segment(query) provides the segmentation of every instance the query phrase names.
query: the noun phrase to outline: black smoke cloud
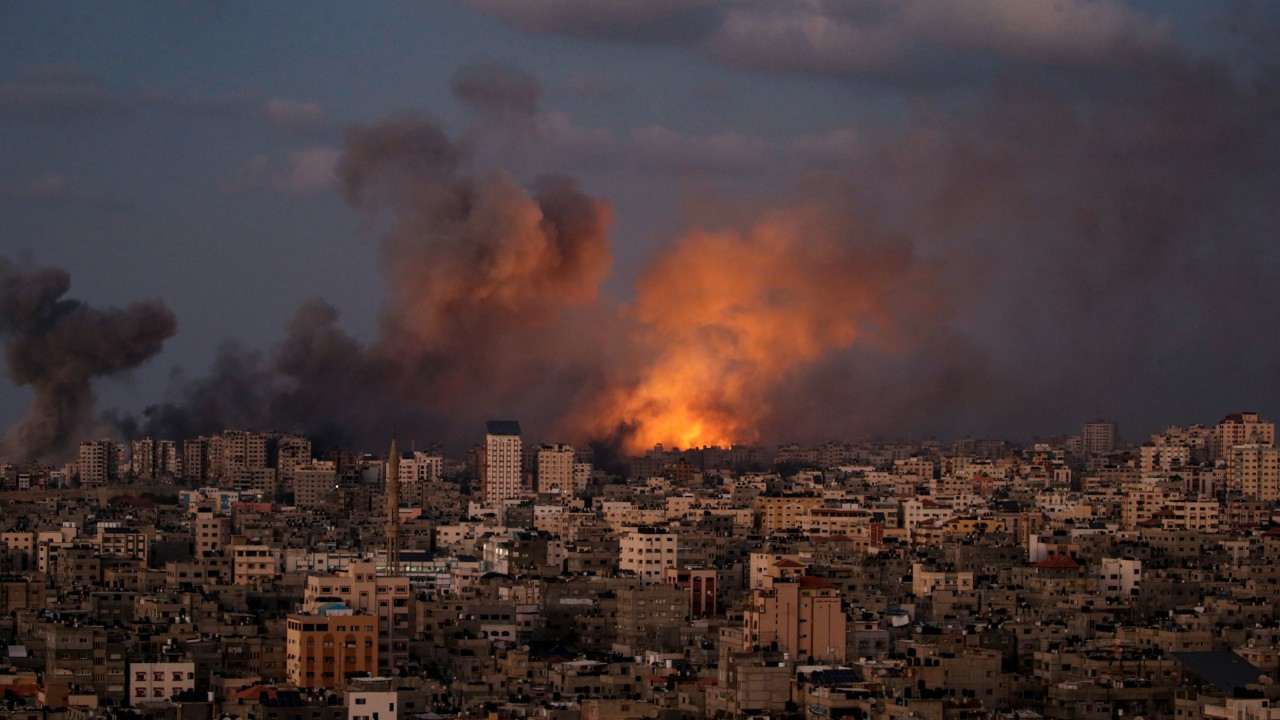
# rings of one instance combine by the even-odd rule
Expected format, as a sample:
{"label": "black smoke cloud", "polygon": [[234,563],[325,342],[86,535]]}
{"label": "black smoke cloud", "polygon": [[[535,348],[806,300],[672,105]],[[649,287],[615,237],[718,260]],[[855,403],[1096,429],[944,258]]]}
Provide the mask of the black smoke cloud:
{"label": "black smoke cloud", "polygon": [[451,86],[454,96],[478,116],[490,122],[506,124],[528,124],[538,112],[541,93],[541,85],[537,78],[512,64],[489,61],[481,61],[462,66],[454,75]]}
{"label": "black smoke cloud", "polygon": [[[1168,422],[1212,422],[1224,413],[1250,407],[1280,415],[1280,392],[1267,380],[1280,357],[1280,345],[1266,329],[1280,323],[1280,247],[1274,241],[1280,208],[1280,58],[1272,39],[1280,25],[1273,5],[1239,2],[1203,28],[1227,48],[1215,57],[1177,44],[1171,22],[1122,3],[979,0],[942,9],[934,2],[709,2],[697,33],[655,35],[632,23],[631,10],[579,0],[516,7],[476,0],[470,4],[528,31],[634,42],[677,43],[724,65],[827,78],[836,88],[859,93],[871,82],[909,91],[913,110],[892,124],[841,127],[790,146],[821,150],[823,158],[771,156],[801,180],[794,195],[728,203],[766,208],[816,200],[835,208],[859,206],[947,267],[947,313],[898,314],[913,327],[911,340],[890,351],[859,344],[827,354],[764,396],[763,438],[811,440],[861,433],[987,433],[1017,436],[1068,431],[1096,413],[1114,417],[1134,435]],[[749,227],[761,210],[753,209],[713,226]],[[665,21],[680,20],[679,7],[651,7]]]}
{"label": "black smoke cloud", "polygon": [[53,268],[27,269],[0,257],[0,337],[4,344],[8,376],[17,386],[31,386],[35,393],[29,412],[3,436],[4,457],[19,460],[51,460],[64,456],[91,422],[94,399],[91,383],[95,378],[123,374],[156,354],[177,329],[174,315],[161,301],[136,302],[124,308],[95,308],[65,296],[71,284],[67,271]]}
{"label": "black smoke cloud", "polygon": [[[894,125],[836,128],[842,148],[814,175],[799,155],[778,158],[777,172],[799,176],[793,194],[735,201],[729,218],[707,217],[705,229],[750,228],[770,212],[800,202],[822,204],[902,238],[937,274],[938,287],[919,287],[932,301],[915,308],[908,292],[893,313],[895,342],[877,346],[856,342],[806,362],[758,397],[761,441],[819,440],[859,433],[1028,435],[1068,431],[1096,413],[1111,416],[1134,434],[1166,422],[1212,422],[1223,413],[1248,408],[1280,415],[1280,391],[1270,381],[1280,350],[1271,330],[1280,322],[1280,251],[1273,234],[1280,221],[1280,76],[1273,47],[1243,67],[1187,57],[1140,17],[1104,10],[1090,36],[1104,52],[1082,52],[1078,44],[1005,45],[962,24],[950,42],[995,65],[990,77],[932,106],[924,99]],[[303,309],[280,348],[268,357],[234,350],[220,361],[235,392],[248,410],[240,421],[218,404],[217,379],[177,404],[190,428],[269,423],[280,428],[351,428],[350,440],[382,442],[393,421],[447,441],[474,437],[481,414],[514,416],[543,429],[582,410],[602,388],[624,387],[646,368],[633,317],[617,322],[595,293],[608,268],[608,206],[563,177],[540,180],[525,189],[504,172],[467,173],[472,149],[423,118],[402,117],[350,131],[338,172],[347,199],[383,232],[383,260],[390,291],[377,338],[366,347],[340,331],[333,309],[319,303]],[[770,69],[823,74],[843,84],[866,76],[874,66],[807,64]],[[987,2],[988,12],[1018,12],[1014,3]],[[856,13],[831,18],[840,24],[870,22]]]}
{"label": "black smoke cloud", "polygon": [[1268,378],[1280,356],[1280,345],[1266,329],[1280,324],[1280,250],[1273,238],[1280,216],[1280,86],[1275,66],[1257,66],[1249,81],[1222,65],[1171,58],[1067,89],[1041,77],[1011,74],[958,112],[921,111],[900,129],[863,133],[858,158],[813,185],[869,202],[929,254],[948,258],[955,295],[946,321],[925,319],[918,343],[902,353],[883,354],[861,346],[832,354],[781,386],[765,431],[775,436],[822,437],[825,418],[838,417],[850,432],[1031,435],[1065,432],[1098,413],[1119,420],[1133,439],[1169,423],[1214,422],[1227,412],[1254,407],[1273,417],[1280,408],[1280,394]]}
{"label": "black smoke cloud", "polygon": [[239,425],[301,431],[315,436],[321,444],[352,443],[371,448],[380,445],[395,428],[403,437],[458,442],[471,437],[490,413],[551,421],[589,381],[599,349],[573,331],[597,323],[592,306],[610,264],[607,231],[612,215],[608,203],[584,194],[572,178],[551,175],[535,179],[527,190],[502,171],[472,174],[463,171],[471,153],[467,142],[450,139],[435,121],[422,116],[401,114],[370,126],[351,126],[336,172],[346,199],[382,236],[382,260],[390,294],[380,314],[380,334],[366,346],[339,328],[337,311],[321,299],[308,302],[295,313],[283,342],[267,356],[230,345],[222,351],[211,376],[180,384],[171,401],[149,409],[138,431],[159,436],[183,437]]}

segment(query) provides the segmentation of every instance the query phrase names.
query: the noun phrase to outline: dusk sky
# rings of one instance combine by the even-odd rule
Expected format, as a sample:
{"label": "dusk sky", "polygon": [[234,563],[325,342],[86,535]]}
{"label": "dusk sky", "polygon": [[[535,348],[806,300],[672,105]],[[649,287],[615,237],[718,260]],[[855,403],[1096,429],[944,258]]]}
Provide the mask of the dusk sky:
{"label": "dusk sky", "polygon": [[[515,417],[537,440],[582,440],[623,430],[630,445],[835,439],[859,434],[1029,436],[1074,432],[1095,415],[1118,421],[1130,441],[1170,423],[1213,423],[1232,410],[1280,416],[1280,153],[1280,3],[1114,2],[1103,0],[773,0],[473,0],[469,2],[251,3],[7,3],[0,7],[0,250],[0,281],[53,266],[70,274],[69,297],[99,309],[158,299],[173,312],[177,332],[114,363],[83,370],[98,398],[85,417],[111,411],[131,432],[184,433],[224,424],[303,430],[361,443],[399,431],[423,442],[475,440],[486,417]],[[34,380],[21,389],[0,382],[0,428],[19,422],[32,400]],[[8,350],[33,337],[53,352],[47,324],[0,324]],[[78,416],[62,425],[80,434],[111,429]],[[82,438],[48,437],[35,456]],[[160,318],[149,343],[171,333]],[[78,378],[48,392],[75,394]]]}

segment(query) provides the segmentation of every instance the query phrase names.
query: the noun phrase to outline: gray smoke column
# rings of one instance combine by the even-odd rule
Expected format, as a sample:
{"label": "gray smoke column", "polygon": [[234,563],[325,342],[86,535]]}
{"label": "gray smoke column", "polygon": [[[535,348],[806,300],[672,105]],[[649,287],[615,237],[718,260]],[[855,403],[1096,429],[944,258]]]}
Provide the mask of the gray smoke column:
{"label": "gray smoke column", "polygon": [[356,126],[347,131],[347,150],[337,170],[351,204],[385,225],[383,253],[392,296],[382,311],[382,333],[370,354],[381,366],[398,368],[400,391],[453,413],[458,407],[484,405],[474,401],[500,394],[517,405],[533,386],[554,384],[564,371],[576,375],[574,356],[564,353],[571,331],[565,324],[566,315],[592,306],[610,265],[607,230],[613,215],[607,202],[584,194],[573,179],[552,174],[535,179],[528,191],[502,170],[469,176],[457,170],[468,154],[466,146],[449,141],[433,122],[419,117],[396,117],[369,127]]}
{"label": "gray smoke column", "polygon": [[161,302],[155,300],[134,303],[125,308],[95,308],[64,296],[71,285],[67,271],[54,268],[24,269],[0,257],[0,336],[3,340],[8,376],[17,386],[30,385],[36,393],[27,415],[6,433],[2,444],[6,459],[36,460],[53,458],[67,451],[79,438],[76,433],[89,421],[94,401],[91,385],[93,378],[124,373],[155,355],[176,329],[174,314]]}
{"label": "gray smoke column", "polygon": [[470,438],[479,422],[492,414],[517,416],[533,426],[556,421],[599,372],[601,310],[596,302],[598,289],[610,267],[607,230],[613,215],[608,202],[585,194],[573,179],[555,174],[537,178],[526,188],[504,171],[466,173],[471,154],[469,142],[451,139],[433,120],[419,115],[398,115],[368,126],[350,126],[337,172],[345,199],[366,216],[371,229],[382,235],[381,252],[389,293],[380,313],[378,337],[364,344],[339,328],[337,310],[319,298],[303,304],[290,322],[283,341],[266,355],[226,346],[209,376],[184,384],[174,401],[149,409],[142,431],[156,436],[181,437],[237,426],[295,430],[309,433],[320,444],[380,445],[393,426],[404,436],[458,443]]}

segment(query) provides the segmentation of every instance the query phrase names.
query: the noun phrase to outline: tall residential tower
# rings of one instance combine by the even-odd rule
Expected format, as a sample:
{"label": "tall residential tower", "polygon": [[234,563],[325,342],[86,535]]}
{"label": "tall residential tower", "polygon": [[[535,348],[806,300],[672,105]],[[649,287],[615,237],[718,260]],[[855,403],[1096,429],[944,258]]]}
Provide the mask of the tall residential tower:
{"label": "tall residential tower", "polygon": [[397,439],[393,436],[391,443],[386,472],[386,524],[385,533],[387,549],[387,574],[392,575],[398,575],[400,567],[400,540],[399,536],[400,526],[399,520],[400,486],[399,474],[400,456]]}

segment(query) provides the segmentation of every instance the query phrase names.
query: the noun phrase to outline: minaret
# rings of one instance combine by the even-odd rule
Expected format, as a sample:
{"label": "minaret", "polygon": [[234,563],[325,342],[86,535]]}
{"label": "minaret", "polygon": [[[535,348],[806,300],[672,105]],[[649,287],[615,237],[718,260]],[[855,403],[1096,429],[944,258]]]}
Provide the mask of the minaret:
{"label": "minaret", "polygon": [[400,497],[399,467],[400,461],[400,455],[395,437],[393,436],[387,465],[386,486],[386,501],[387,513],[385,533],[387,546],[387,570],[389,575],[398,575],[400,567],[399,509]]}

